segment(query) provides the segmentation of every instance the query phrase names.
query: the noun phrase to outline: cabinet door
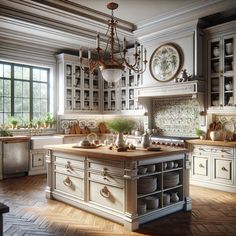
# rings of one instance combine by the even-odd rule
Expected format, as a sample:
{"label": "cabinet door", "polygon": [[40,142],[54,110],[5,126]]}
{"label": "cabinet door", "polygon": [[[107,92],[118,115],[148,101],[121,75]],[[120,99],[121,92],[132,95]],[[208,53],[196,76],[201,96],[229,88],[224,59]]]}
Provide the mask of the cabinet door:
{"label": "cabinet door", "polygon": [[236,104],[235,101],[235,65],[234,67],[235,62],[234,58],[236,53],[235,44],[235,36],[228,36],[226,37],[221,37],[210,41],[208,45],[208,54],[209,56],[208,67],[209,89],[210,87],[209,95],[210,93],[209,101],[209,105],[213,108],[227,108],[229,109]]}
{"label": "cabinet door", "polygon": [[206,157],[193,156],[193,167],[192,165],[193,176],[205,179],[208,179],[209,177],[209,159],[210,158]]}
{"label": "cabinet door", "polygon": [[215,181],[227,184],[233,184],[233,180],[232,176],[233,172],[233,160],[226,160],[215,158],[214,161],[214,179]]}
{"label": "cabinet door", "polygon": [[46,168],[45,161],[45,156],[46,154],[44,150],[43,152],[41,152],[31,153],[31,158],[32,164],[31,168]]}

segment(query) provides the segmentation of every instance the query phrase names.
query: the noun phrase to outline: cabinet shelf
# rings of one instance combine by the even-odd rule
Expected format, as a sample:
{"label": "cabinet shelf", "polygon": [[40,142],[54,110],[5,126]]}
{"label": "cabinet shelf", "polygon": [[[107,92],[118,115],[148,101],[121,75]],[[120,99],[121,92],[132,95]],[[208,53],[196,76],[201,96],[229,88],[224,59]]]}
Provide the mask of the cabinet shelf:
{"label": "cabinet shelf", "polygon": [[155,195],[159,193],[162,193],[162,190],[157,190],[149,193],[143,194],[138,194],[137,197],[138,199],[153,195]]}
{"label": "cabinet shelf", "polygon": [[168,188],[164,188],[163,191],[164,192],[168,191],[182,187],[184,186],[181,184]]}

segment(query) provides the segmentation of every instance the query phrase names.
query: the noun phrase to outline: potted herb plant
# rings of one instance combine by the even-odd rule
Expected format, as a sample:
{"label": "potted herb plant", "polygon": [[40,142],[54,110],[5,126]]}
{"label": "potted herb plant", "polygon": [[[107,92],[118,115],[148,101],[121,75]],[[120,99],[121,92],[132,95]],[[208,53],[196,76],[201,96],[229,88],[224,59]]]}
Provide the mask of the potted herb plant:
{"label": "potted herb plant", "polygon": [[17,118],[13,116],[9,118],[8,122],[11,126],[12,129],[16,128],[19,123],[19,122],[18,118]]}
{"label": "potted herb plant", "polygon": [[123,140],[123,135],[124,133],[128,133],[132,130],[134,126],[134,122],[131,120],[121,118],[117,118],[107,122],[107,125],[109,129],[114,131],[118,133],[117,135],[117,139],[116,139],[115,143],[117,147],[124,147],[125,145],[124,138]]}
{"label": "potted herb plant", "polygon": [[51,113],[46,113],[46,116],[44,120],[44,125],[46,128],[49,127],[51,128],[54,123],[55,125],[56,121],[56,120]]}
{"label": "potted herb plant", "polygon": [[196,128],[195,131],[196,134],[202,141],[205,137],[205,132],[199,128]]}

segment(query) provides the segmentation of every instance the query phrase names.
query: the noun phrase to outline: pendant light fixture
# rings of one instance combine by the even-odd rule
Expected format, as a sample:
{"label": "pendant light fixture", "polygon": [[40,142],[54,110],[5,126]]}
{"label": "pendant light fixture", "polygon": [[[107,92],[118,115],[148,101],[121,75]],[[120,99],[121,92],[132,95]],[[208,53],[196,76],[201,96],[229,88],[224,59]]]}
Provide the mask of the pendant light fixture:
{"label": "pendant light fixture", "polygon": [[[114,18],[113,11],[118,8],[118,4],[113,2],[107,4],[107,8],[111,10],[111,17],[108,21],[108,27],[106,35],[108,38],[105,50],[100,49],[100,36],[101,35],[97,34],[96,41],[96,57],[91,59],[91,51],[88,52],[88,66],[91,73],[97,66],[101,69],[102,76],[106,81],[110,83],[119,81],[121,78],[123,72],[126,67],[130,69],[139,74],[143,73],[146,69],[146,62],[147,64],[146,55],[146,50],[137,42],[135,42],[134,47],[134,52],[133,57],[129,61],[132,61],[132,65],[128,62],[127,56],[126,39],[124,38],[122,47],[117,34],[117,22]],[[83,62],[82,55],[82,49],[80,49],[80,60],[81,66]]]}

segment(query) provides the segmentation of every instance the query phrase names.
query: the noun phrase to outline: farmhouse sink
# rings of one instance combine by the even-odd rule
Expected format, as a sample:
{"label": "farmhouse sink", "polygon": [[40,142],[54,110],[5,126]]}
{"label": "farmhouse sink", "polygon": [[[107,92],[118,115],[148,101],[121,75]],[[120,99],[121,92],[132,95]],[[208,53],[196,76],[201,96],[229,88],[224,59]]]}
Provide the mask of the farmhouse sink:
{"label": "farmhouse sink", "polygon": [[63,136],[49,135],[47,136],[32,136],[31,139],[31,149],[43,149],[44,146],[47,145],[62,144],[63,142]]}

